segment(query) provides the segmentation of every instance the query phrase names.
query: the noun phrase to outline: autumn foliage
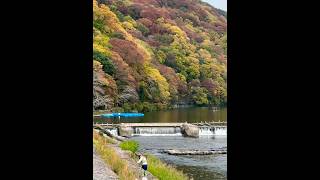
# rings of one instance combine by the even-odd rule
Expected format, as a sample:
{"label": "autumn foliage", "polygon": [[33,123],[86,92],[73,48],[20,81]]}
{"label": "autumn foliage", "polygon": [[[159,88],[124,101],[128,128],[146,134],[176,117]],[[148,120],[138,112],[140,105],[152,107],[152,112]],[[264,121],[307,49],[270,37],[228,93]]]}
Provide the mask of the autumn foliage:
{"label": "autumn foliage", "polygon": [[163,105],[185,104],[204,105],[212,104],[217,105],[224,105],[227,101],[226,83],[227,79],[227,26],[226,13],[200,1],[193,0],[93,0],[93,54],[95,82],[94,87],[94,109],[110,109],[114,107],[122,107],[127,110],[145,110],[145,106],[163,107]]}

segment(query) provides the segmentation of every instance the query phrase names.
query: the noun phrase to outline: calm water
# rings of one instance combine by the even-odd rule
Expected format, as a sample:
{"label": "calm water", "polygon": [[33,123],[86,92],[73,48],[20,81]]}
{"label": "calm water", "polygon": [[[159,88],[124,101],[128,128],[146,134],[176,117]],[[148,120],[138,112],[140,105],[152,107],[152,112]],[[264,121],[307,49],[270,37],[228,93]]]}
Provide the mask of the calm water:
{"label": "calm water", "polygon": [[[192,150],[196,149],[203,150],[208,150],[214,148],[227,147],[227,136],[201,136],[198,138],[190,138],[179,136],[137,136],[130,138],[139,142],[141,151],[147,152],[155,155],[164,161],[174,166],[196,180],[210,180],[227,179],[227,154],[217,155],[193,156],[175,156],[161,153],[161,150],[166,149],[181,149]],[[147,112],[144,117],[136,118],[95,118],[95,122],[104,123],[135,122],[199,122],[204,121],[208,122],[215,121],[227,121],[227,109],[225,108],[215,111],[212,109],[204,107],[191,107],[189,108],[182,108],[170,110],[153,112]]]}
{"label": "calm water", "polygon": [[158,122],[199,122],[204,121],[208,122],[215,121],[227,121],[227,108],[223,108],[217,111],[213,111],[213,109],[205,107],[190,107],[188,108],[181,108],[169,110],[161,111],[150,112],[146,112],[144,117],[134,118],[120,118],[122,119],[114,118],[95,118],[95,121],[100,123],[101,122],[115,123],[124,122]]}

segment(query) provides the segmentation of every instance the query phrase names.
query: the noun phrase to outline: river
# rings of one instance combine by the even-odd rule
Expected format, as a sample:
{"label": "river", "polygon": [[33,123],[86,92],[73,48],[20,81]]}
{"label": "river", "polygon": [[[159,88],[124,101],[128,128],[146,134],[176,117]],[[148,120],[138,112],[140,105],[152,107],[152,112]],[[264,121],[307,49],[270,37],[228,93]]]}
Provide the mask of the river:
{"label": "river", "polygon": [[[132,137],[131,139],[138,141],[140,145],[139,150],[145,152],[150,153],[158,157],[169,164],[174,165],[177,169],[181,170],[195,180],[204,180],[227,179],[227,154],[196,156],[178,156],[170,155],[160,152],[164,149],[193,149],[206,150],[220,148],[227,148],[227,136],[225,135],[216,136],[208,135],[203,135],[198,138],[191,138],[179,136],[146,136],[142,135]],[[115,118],[111,119],[95,118],[95,122],[113,123],[126,122],[190,122],[198,122],[227,121],[227,109],[223,108],[217,111],[206,107],[191,107],[187,108],[182,108],[163,111],[149,112],[145,113],[145,116],[140,118],[120,118],[122,119]]]}
{"label": "river", "polygon": [[213,109],[205,107],[190,107],[186,108],[180,108],[168,110],[161,111],[147,112],[145,113],[144,117],[132,118],[95,118],[95,122],[104,123],[108,123],[131,122],[140,122],[138,123],[156,122],[162,123],[169,122],[190,122],[188,123],[195,122],[201,122],[222,121],[227,121],[227,108],[223,108],[217,111],[214,111]]}

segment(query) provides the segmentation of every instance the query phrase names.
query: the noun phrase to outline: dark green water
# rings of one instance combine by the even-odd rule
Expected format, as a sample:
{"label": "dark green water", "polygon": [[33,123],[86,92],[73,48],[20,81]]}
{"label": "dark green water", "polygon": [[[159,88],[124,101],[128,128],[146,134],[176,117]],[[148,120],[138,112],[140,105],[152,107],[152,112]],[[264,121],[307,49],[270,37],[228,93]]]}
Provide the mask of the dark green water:
{"label": "dark green water", "polygon": [[181,108],[169,110],[162,111],[146,112],[144,117],[132,118],[95,118],[95,122],[97,122],[102,123],[100,122],[108,123],[131,122],[139,122],[143,123],[150,122],[187,122],[191,123],[192,122],[201,122],[207,121],[205,122],[218,121],[227,121],[227,108],[223,108],[217,111],[214,111],[213,109],[205,107],[189,107],[187,108]]}

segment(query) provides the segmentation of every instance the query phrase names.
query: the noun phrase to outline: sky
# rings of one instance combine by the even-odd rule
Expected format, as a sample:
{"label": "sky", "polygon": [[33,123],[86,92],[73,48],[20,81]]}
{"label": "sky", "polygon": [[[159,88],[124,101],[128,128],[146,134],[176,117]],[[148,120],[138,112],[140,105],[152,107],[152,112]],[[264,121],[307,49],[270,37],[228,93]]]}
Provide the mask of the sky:
{"label": "sky", "polygon": [[227,0],[201,0],[205,2],[206,2],[215,7],[219,9],[221,9],[227,11]]}

